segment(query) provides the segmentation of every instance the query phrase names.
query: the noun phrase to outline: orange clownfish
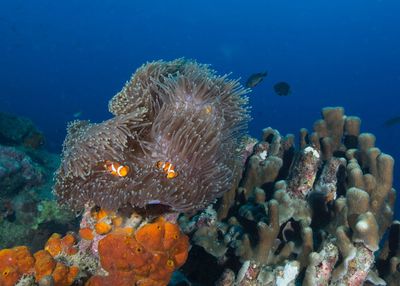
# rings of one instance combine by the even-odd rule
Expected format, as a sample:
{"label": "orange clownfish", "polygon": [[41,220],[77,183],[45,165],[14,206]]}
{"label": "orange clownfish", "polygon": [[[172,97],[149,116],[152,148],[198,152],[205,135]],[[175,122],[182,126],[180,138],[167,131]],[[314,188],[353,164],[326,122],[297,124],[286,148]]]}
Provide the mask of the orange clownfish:
{"label": "orange clownfish", "polygon": [[111,174],[115,176],[122,177],[123,177],[127,176],[130,170],[129,166],[125,165],[122,165],[116,162],[106,161],[105,160],[104,168]]}
{"label": "orange clownfish", "polygon": [[161,170],[166,174],[168,179],[172,179],[178,176],[178,172],[176,171],[175,170],[175,166],[169,162],[159,161],[156,163],[156,167]]}

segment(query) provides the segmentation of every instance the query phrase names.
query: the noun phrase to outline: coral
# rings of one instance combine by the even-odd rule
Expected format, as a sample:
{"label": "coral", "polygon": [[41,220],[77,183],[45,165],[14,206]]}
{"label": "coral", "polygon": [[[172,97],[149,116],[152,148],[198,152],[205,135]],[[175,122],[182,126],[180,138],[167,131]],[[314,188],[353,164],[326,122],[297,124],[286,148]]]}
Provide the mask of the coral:
{"label": "coral", "polygon": [[[22,276],[15,285],[16,286],[30,286],[35,285],[35,280],[33,276],[28,274],[26,274]],[[47,286],[50,284],[42,284],[44,285],[39,285],[42,286]]]}
{"label": "coral", "polygon": [[287,190],[290,195],[294,197],[301,198],[306,197],[311,190],[313,186],[317,173],[320,161],[320,154],[318,150],[313,147],[309,146],[301,150],[297,155],[294,162],[293,161],[292,169],[288,178],[288,183]]}
{"label": "coral", "polygon": [[245,234],[244,236],[240,241],[237,247],[236,254],[244,260],[252,260],[259,264],[267,264],[270,255],[269,250],[272,248],[273,244],[279,233],[278,203],[274,200],[271,200],[268,207],[269,211],[268,215],[270,219],[270,224],[268,225],[260,220],[257,225],[257,229],[259,241],[255,248],[251,246],[249,235]]}
{"label": "coral", "polygon": [[13,224],[15,223],[7,220],[3,220],[1,224],[2,229],[6,229],[9,231],[3,232],[0,235],[0,243],[1,247],[11,247],[15,245],[16,244],[21,244],[20,241],[22,241],[31,235],[31,230],[26,227],[25,225],[19,224]]}
{"label": "coral", "polygon": [[[226,224],[218,224],[217,215],[216,211],[209,206],[205,211],[200,214],[197,218],[191,221],[196,223],[192,227],[196,227],[196,230],[192,237],[192,239],[196,245],[203,247],[207,252],[216,257],[223,257],[227,251],[227,247],[226,243],[218,240],[218,235],[223,232]],[[185,218],[182,218],[181,220],[181,221]]]}
{"label": "coral", "polygon": [[36,229],[42,224],[48,222],[53,222],[59,224],[67,224],[75,219],[75,215],[71,212],[62,207],[59,206],[56,201],[52,200],[43,200],[38,203],[37,208],[37,215],[35,219],[34,223],[31,228]]}
{"label": "coral", "polygon": [[287,160],[291,160],[293,156],[293,151],[294,147],[293,136],[289,134],[289,135],[282,137],[279,132],[280,131],[270,128],[264,128],[262,136],[264,140],[254,145],[252,155],[248,158],[244,176],[240,185],[246,198],[250,197],[255,187],[261,187],[271,185],[280,176],[285,174],[279,174],[280,170],[290,167],[285,165]]}
{"label": "coral", "polygon": [[315,252],[310,254],[309,259],[309,265],[308,265],[303,283],[305,285],[328,285],[331,277],[331,274],[339,258],[339,251],[337,246],[331,242],[325,242],[323,246],[321,247],[321,251],[318,253]]}
{"label": "coral", "polygon": [[[285,265],[274,268],[256,263],[253,261],[245,261],[240,269],[236,279],[232,277],[232,273],[227,283],[222,285],[232,285],[245,286],[260,285],[294,286],[296,278],[299,273],[299,266],[296,261],[287,263]],[[234,279],[234,283],[229,282]]]}
{"label": "coral", "polygon": [[215,284],[217,286],[233,286],[235,281],[235,273],[230,269],[225,269],[225,270],[221,276]]}
{"label": "coral", "polygon": [[[76,218],[75,214],[64,208],[60,208],[55,201],[45,200],[40,201],[36,193],[31,191],[23,194],[19,194],[9,201],[10,208],[6,209],[10,214],[8,217],[4,212],[5,217],[0,223],[0,228],[9,230],[5,232],[0,232],[0,247],[10,247],[17,244],[26,244],[34,250],[40,249],[52,231],[56,230],[64,233],[68,227],[72,227]],[[5,203],[8,201],[2,201]]]}
{"label": "coral", "polygon": [[379,255],[377,263],[377,267],[380,273],[382,273],[385,280],[389,286],[394,286],[398,284],[400,277],[400,221],[394,221],[390,227],[389,232],[388,239],[385,244]]}
{"label": "coral", "polygon": [[[109,109],[114,117],[104,122],[95,124],[79,121],[70,124],[64,146],[62,163],[57,172],[55,190],[60,201],[82,212],[79,234],[52,235],[43,248],[32,256],[25,247],[0,250],[0,278],[10,285],[34,280],[41,285],[66,285],[85,283],[89,285],[168,285],[174,271],[180,268],[177,282],[200,285],[328,285],[398,285],[400,269],[400,223],[393,220],[396,191],[392,188],[394,159],[375,146],[375,135],[361,132],[361,121],[358,117],[346,116],[342,107],[330,107],[322,109],[322,118],[314,123],[313,132],[301,128],[298,148],[291,134],[283,136],[275,128],[264,128],[260,142],[241,135],[248,118],[246,91],[237,82],[218,76],[206,66],[181,59],[174,61],[149,63],[139,68],[123,89],[109,102]],[[15,207],[4,200],[2,212],[10,217]],[[49,206],[42,204],[42,213],[56,216]]]}
{"label": "coral", "polygon": [[[128,205],[136,209],[151,208],[155,205],[162,205],[172,211],[182,212],[195,211],[203,208],[234,186],[236,171],[240,169],[240,161],[234,156],[249,117],[247,103],[246,90],[241,87],[238,81],[230,80],[225,76],[218,76],[207,66],[183,59],[170,62],[159,61],[147,64],[138,69],[126,86],[110,102],[109,107],[115,117],[101,123],[95,124],[79,121],[70,124],[67,137],[64,143],[63,160],[56,176],[55,192],[60,202],[65,203],[76,209],[82,209],[85,203],[116,211]],[[129,170],[125,176],[119,176],[105,168],[106,162],[112,162]],[[159,169],[160,162],[169,167]]]}
{"label": "coral", "polygon": [[[27,244],[35,250],[40,249],[52,231],[66,232],[66,225],[74,224],[75,216],[71,212],[60,208],[54,200],[51,191],[53,183],[53,174],[59,164],[59,155],[49,153],[44,148],[40,148],[42,136],[29,120],[11,115],[0,113],[0,228],[8,230],[0,232],[0,248]],[[56,226],[56,230],[49,230],[50,225]]]}
{"label": "coral", "polygon": [[42,133],[36,129],[32,121],[26,118],[20,117],[5,113],[0,113],[0,144],[16,146],[21,145],[31,148],[36,149],[40,147],[44,144],[44,138]]}
{"label": "coral", "polygon": [[[262,140],[253,146],[253,152],[247,160],[243,177],[238,188],[230,191],[228,196],[194,217],[182,216],[179,221],[185,233],[189,235],[191,243],[203,248],[201,259],[217,269],[213,280],[193,275],[199,271],[206,271],[190,255],[183,271],[191,282],[202,284],[216,282],[220,285],[300,285],[398,285],[400,229],[398,222],[392,223],[396,191],[392,188],[394,159],[375,147],[375,137],[369,133],[360,133],[361,120],[357,117],[344,115],[344,109],[330,107],[322,110],[323,118],[314,124],[314,132],[310,134],[306,129],[301,129],[299,149],[295,149],[293,135],[281,136],[277,130],[270,128],[263,129]],[[389,228],[388,240],[382,248],[380,247]]]}
{"label": "coral", "polygon": [[25,190],[43,183],[43,174],[38,165],[25,153],[14,147],[8,147],[0,145],[0,197],[5,197],[11,194],[15,194],[22,190]]}
{"label": "coral", "polygon": [[338,180],[337,175],[339,171],[339,168],[343,167],[343,169],[346,164],[346,160],[343,158],[339,158],[333,157],[327,160],[323,168],[320,176],[314,187],[314,191],[320,194],[325,197],[327,201],[331,201],[337,198],[337,188]]}

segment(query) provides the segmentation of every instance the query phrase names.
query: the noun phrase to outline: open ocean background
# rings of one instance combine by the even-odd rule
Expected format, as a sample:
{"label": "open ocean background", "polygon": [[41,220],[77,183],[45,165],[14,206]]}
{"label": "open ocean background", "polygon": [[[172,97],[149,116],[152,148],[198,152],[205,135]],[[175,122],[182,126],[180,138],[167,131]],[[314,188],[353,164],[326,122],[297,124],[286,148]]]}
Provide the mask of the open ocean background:
{"label": "open ocean background", "polygon": [[[268,76],[250,94],[253,120],[250,125],[250,134],[259,138],[262,128],[270,126],[279,130],[282,134],[291,133],[297,134],[301,126],[311,130],[313,122],[320,118],[320,109],[326,106],[344,106],[346,114],[362,117],[362,132],[371,132],[376,135],[378,148],[396,158],[394,187],[400,191],[400,147],[400,124],[390,127],[383,126],[386,120],[400,115],[400,0],[267,0],[173,1],[159,0],[155,1],[101,0],[96,1],[0,0],[0,110],[29,118],[45,133],[47,148],[54,152],[60,152],[65,135],[66,124],[79,113],[79,119],[89,119],[96,122],[110,118],[107,108],[108,100],[120,90],[136,69],[145,62],[159,59],[170,60],[181,57],[193,58],[200,62],[209,64],[221,74],[232,72],[231,78],[242,77],[242,84],[253,73],[268,70]],[[277,96],[271,87],[280,80],[291,84],[292,94],[286,97]]]}

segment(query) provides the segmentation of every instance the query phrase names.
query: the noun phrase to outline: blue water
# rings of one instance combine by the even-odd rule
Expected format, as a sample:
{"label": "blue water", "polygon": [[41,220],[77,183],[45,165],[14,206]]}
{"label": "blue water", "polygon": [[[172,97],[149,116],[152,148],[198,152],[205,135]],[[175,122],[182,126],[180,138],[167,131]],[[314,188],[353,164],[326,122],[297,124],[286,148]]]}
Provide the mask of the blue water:
{"label": "blue water", "polygon": [[[400,14],[400,1],[396,0],[273,0],[168,1],[164,0],[152,1],[100,1],[0,0],[0,110],[30,117],[46,135],[48,148],[59,153],[64,136],[66,123],[74,119],[73,114],[81,111],[81,119],[100,121],[111,117],[107,110],[107,101],[120,90],[136,68],[145,62],[158,59],[170,60],[179,57],[193,58],[209,64],[220,73],[232,72],[232,78],[242,77],[243,83],[251,73],[267,70],[270,75],[250,94],[253,119],[249,133],[259,137],[261,128],[271,126],[285,133],[297,133],[302,126],[311,129],[313,121],[320,118],[320,109],[325,106],[344,106],[347,115],[356,115],[362,118],[362,130],[374,133],[377,137],[377,146],[399,160],[400,124],[389,128],[381,126],[389,117],[400,116],[400,26],[398,18]],[[272,87],[277,81],[287,81],[292,86],[292,96],[280,97],[274,94]],[[400,189],[400,170],[396,167],[395,188]]]}

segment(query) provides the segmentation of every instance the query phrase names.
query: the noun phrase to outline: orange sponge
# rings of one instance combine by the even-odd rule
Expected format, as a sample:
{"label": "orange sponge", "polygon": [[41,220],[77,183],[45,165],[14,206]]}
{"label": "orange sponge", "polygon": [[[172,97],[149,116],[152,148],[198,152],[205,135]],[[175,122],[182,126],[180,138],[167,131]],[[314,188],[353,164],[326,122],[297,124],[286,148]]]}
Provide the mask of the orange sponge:
{"label": "orange sponge", "polygon": [[145,247],[148,251],[164,251],[163,241],[165,230],[165,224],[162,219],[158,219],[156,222],[147,224],[138,229],[135,235],[136,240]]}
{"label": "orange sponge", "polygon": [[50,253],[53,257],[61,253],[62,249],[61,244],[61,235],[57,233],[53,233],[47,241],[45,245],[44,250],[45,250]]}
{"label": "orange sponge", "polygon": [[56,266],[56,262],[48,251],[44,250],[40,250],[34,254],[35,262],[35,277],[37,283],[39,281],[45,276],[51,275]]}
{"label": "orange sponge", "polygon": [[98,249],[100,257],[101,264],[104,269],[109,272],[122,271],[126,272],[133,271],[140,274],[146,274],[150,269],[150,265],[152,254],[148,252],[132,237],[122,233],[111,233],[101,240],[100,240]]}
{"label": "orange sponge", "polygon": [[79,234],[82,239],[89,240],[93,240],[94,237],[93,230],[88,227],[84,227],[86,228],[83,228],[79,230]]}
{"label": "orange sponge", "polygon": [[12,286],[16,284],[23,274],[29,273],[33,271],[34,263],[34,259],[30,253],[27,247],[23,246],[19,246],[11,249],[6,249],[0,250],[0,285],[5,286]]}
{"label": "orange sponge", "polygon": [[45,250],[47,251],[54,257],[58,255],[62,252],[65,254],[70,255],[76,254],[79,250],[75,247],[76,241],[75,237],[71,234],[68,234],[63,237],[59,234],[58,233],[54,233],[48,240],[45,245]]}
{"label": "orange sponge", "polygon": [[79,272],[79,268],[75,266],[73,266],[69,267],[59,262],[58,262],[52,274],[54,281],[55,286],[71,286]]}
{"label": "orange sponge", "polygon": [[119,228],[115,231],[110,233],[100,240],[98,247],[100,262],[103,269],[108,272],[108,276],[94,276],[87,282],[87,286],[117,285],[122,286],[134,285],[153,286],[163,286],[167,285],[174,271],[181,266],[186,261],[188,253],[189,245],[188,237],[182,233],[177,225],[168,222],[161,218],[152,223],[146,224],[133,233],[131,228],[127,231],[123,231],[125,228]]}
{"label": "orange sponge", "polygon": [[186,260],[188,255],[189,241],[187,236],[181,233],[180,229],[177,225],[166,221],[162,218],[160,218],[154,223],[148,224],[142,227],[135,233],[135,237],[140,244],[149,251],[162,251],[166,253],[169,260],[173,260],[167,263],[171,266],[173,261],[174,268],[178,268],[183,265]]}
{"label": "orange sponge", "polygon": [[127,286],[138,285],[136,280],[134,274],[130,272],[117,271],[115,272],[108,273],[110,274],[106,276],[94,276],[89,279],[85,285],[86,286],[111,286],[109,285],[116,286]]}
{"label": "orange sponge", "polygon": [[63,252],[67,255],[72,255],[77,253],[78,251],[77,247],[76,246],[77,240],[76,242],[75,236],[70,233],[67,233],[61,240],[61,247]]}
{"label": "orange sponge", "polygon": [[111,231],[112,227],[111,225],[103,221],[101,221],[95,224],[95,229],[97,233],[102,235],[105,234],[109,233]]}
{"label": "orange sponge", "polygon": [[67,286],[71,285],[78,274],[79,268],[75,266],[69,267],[59,262],[56,262],[52,256],[48,251],[44,250],[40,250],[34,254],[35,260],[35,279],[38,283],[43,277],[51,275],[53,277],[55,286]]}

